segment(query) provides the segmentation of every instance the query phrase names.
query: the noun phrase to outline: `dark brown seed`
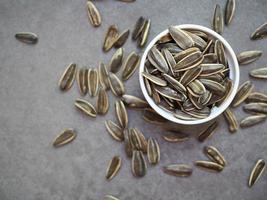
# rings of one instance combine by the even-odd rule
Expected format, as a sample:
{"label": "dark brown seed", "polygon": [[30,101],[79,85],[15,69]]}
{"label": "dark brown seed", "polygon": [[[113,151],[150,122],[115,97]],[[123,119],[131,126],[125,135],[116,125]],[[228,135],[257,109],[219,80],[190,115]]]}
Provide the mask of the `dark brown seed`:
{"label": "dark brown seed", "polygon": [[97,27],[101,25],[101,17],[99,12],[95,5],[91,2],[93,1],[87,1],[87,10],[88,16],[90,21],[93,26]]}
{"label": "dark brown seed", "polygon": [[220,5],[216,4],[215,11],[214,9],[213,22],[213,27],[214,31],[215,31],[220,34],[223,32],[223,18],[221,10]]}
{"label": "dark brown seed", "polygon": [[109,108],[109,100],[107,92],[101,87],[100,88],[98,94],[96,105],[97,113],[101,115],[102,115],[106,114]]}
{"label": "dark brown seed", "polygon": [[211,161],[213,161],[224,167],[226,165],[226,161],[222,154],[214,147],[212,146],[205,146],[204,148],[204,152],[208,157],[209,159],[210,157]]}
{"label": "dark brown seed", "polygon": [[249,180],[248,182],[248,186],[251,187],[256,183],[261,176],[264,171],[266,167],[265,161],[263,159],[259,159],[252,170],[250,174]]}
{"label": "dark brown seed", "polygon": [[262,39],[266,37],[267,37],[267,23],[265,23],[263,24],[256,29],[251,35],[250,38],[253,40]]}
{"label": "dark brown seed", "polygon": [[252,51],[245,51],[240,53],[237,57],[238,61],[240,65],[245,65],[253,62],[257,60],[261,57],[262,53],[262,51],[254,50],[250,50]]}
{"label": "dark brown seed", "polygon": [[208,161],[197,161],[196,160],[195,165],[198,167],[212,171],[217,172],[218,172],[222,171],[224,167],[221,165],[217,163]]}
{"label": "dark brown seed", "polygon": [[132,33],[132,39],[135,40],[140,36],[144,27],[145,23],[145,19],[142,15],[137,21],[134,27],[134,29]]}
{"label": "dark brown seed", "polygon": [[255,115],[249,116],[243,119],[240,123],[240,127],[243,128],[252,126],[260,123],[266,120],[267,116],[267,115],[263,114],[257,114],[259,115]]}
{"label": "dark brown seed", "polygon": [[125,62],[123,67],[122,78],[125,81],[129,79],[134,73],[139,65],[140,60],[140,56],[134,52],[130,53]]}
{"label": "dark brown seed", "polygon": [[118,72],[121,66],[123,57],[123,48],[119,48],[113,55],[109,64],[109,68],[111,72],[115,73]]}
{"label": "dark brown seed", "polygon": [[96,117],[97,112],[93,105],[88,102],[88,101],[81,99],[77,99],[76,98],[75,103],[74,105],[80,110],[87,115],[92,117]]}
{"label": "dark brown seed", "polygon": [[143,28],[142,31],[140,38],[138,42],[138,46],[142,48],[143,47],[145,46],[147,42],[150,29],[151,24],[151,20],[149,19],[147,20],[146,20]]}
{"label": "dark brown seed", "polygon": [[65,129],[54,139],[53,144],[54,147],[60,147],[71,142],[75,139],[77,135],[73,129]]}
{"label": "dark brown seed", "polygon": [[149,107],[148,103],[145,101],[137,97],[130,95],[126,95],[126,94],[122,96],[121,99],[125,104],[127,106],[131,108],[145,108]]}
{"label": "dark brown seed", "polygon": [[225,110],[223,114],[228,124],[228,128],[231,133],[233,133],[237,131],[238,129],[238,123],[236,117],[232,111],[231,112],[230,108],[229,108]]}
{"label": "dark brown seed", "polygon": [[76,64],[72,63],[66,68],[66,69],[63,73],[60,79],[59,80],[58,84],[60,89],[63,91],[65,91],[69,90],[72,86],[74,82],[76,74],[77,68]]}
{"label": "dark brown seed", "polygon": [[105,122],[105,125],[108,132],[112,137],[114,139],[117,141],[122,141],[124,140],[124,136],[123,129],[121,127],[110,120],[109,120]]}
{"label": "dark brown seed", "polygon": [[181,164],[170,164],[172,165],[165,166],[163,169],[163,171],[167,174],[174,176],[182,177],[186,177],[191,176],[191,175],[193,171],[193,170],[189,165]]}
{"label": "dark brown seed", "polygon": [[111,73],[109,75],[109,83],[111,90],[114,95],[119,97],[123,95],[125,92],[125,88],[123,84],[120,80],[115,74]]}
{"label": "dark brown seed", "polygon": [[130,30],[128,29],[124,30],[115,40],[113,45],[117,48],[122,47],[127,40],[129,36]]}
{"label": "dark brown seed", "polygon": [[16,39],[27,44],[36,44],[38,41],[38,37],[35,33],[27,32],[18,32],[20,33],[16,33],[15,36]]}
{"label": "dark brown seed", "polygon": [[228,25],[230,24],[233,18],[235,11],[235,0],[228,0],[226,5],[225,12],[225,24]]}
{"label": "dark brown seed", "polygon": [[160,150],[159,145],[156,139],[152,138],[150,138],[148,139],[147,154],[149,163],[154,165],[158,163],[160,160]]}
{"label": "dark brown seed", "polygon": [[128,116],[127,111],[122,101],[121,100],[117,100],[115,104],[115,109],[117,118],[121,126],[121,127],[126,128],[128,124]]}
{"label": "dark brown seed", "polygon": [[118,156],[114,156],[109,162],[106,172],[106,179],[110,181],[112,179],[113,179],[116,174],[117,174],[121,167],[121,158]]}
{"label": "dark brown seed", "polygon": [[203,142],[208,138],[210,138],[213,134],[218,125],[218,124],[216,121],[209,126],[209,127],[199,134],[198,139],[198,141]]}
{"label": "dark brown seed", "polygon": [[107,52],[108,51],[111,49],[114,43],[118,36],[118,27],[115,25],[111,25],[108,29],[107,33],[106,33],[104,42],[103,47],[103,51]]}
{"label": "dark brown seed", "polygon": [[243,83],[239,88],[231,105],[233,106],[231,107],[236,107],[240,105],[241,103],[245,101],[248,96],[249,96],[252,91],[254,87],[253,83],[249,81],[247,81]]}
{"label": "dark brown seed", "polygon": [[141,177],[145,176],[147,169],[146,163],[142,151],[138,151],[134,150],[133,152],[132,161],[132,172],[135,177]]}

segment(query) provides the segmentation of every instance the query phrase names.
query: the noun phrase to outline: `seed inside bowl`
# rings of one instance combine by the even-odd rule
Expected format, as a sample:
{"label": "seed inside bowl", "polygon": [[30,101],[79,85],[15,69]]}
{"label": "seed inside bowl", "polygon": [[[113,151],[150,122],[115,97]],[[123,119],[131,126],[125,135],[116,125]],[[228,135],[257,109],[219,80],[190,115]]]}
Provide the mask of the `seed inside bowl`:
{"label": "seed inside bowl", "polygon": [[194,120],[203,119],[209,116],[213,108],[220,106],[232,91],[233,82],[229,77],[229,66],[223,43],[212,36],[202,31],[198,30],[181,29],[175,26],[171,26],[168,33],[158,40],[149,51],[146,60],[143,75],[145,81],[150,88],[147,88],[150,96],[158,106],[168,112],[172,113],[174,117],[184,120]]}

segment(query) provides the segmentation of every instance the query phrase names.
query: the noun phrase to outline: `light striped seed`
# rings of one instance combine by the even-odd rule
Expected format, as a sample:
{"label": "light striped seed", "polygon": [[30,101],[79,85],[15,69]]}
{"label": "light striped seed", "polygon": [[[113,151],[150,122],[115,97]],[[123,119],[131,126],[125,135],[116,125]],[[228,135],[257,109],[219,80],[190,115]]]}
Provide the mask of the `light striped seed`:
{"label": "light striped seed", "polygon": [[162,136],[165,141],[172,143],[177,143],[189,140],[189,138],[190,138],[188,134],[182,133],[169,133],[167,134],[166,134]]}
{"label": "light striped seed", "polygon": [[145,23],[141,33],[140,39],[138,41],[138,46],[142,48],[143,47],[145,46],[147,42],[150,29],[151,24],[151,20],[149,19],[144,21],[146,22]]}
{"label": "light striped seed", "polygon": [[194,45],[194,41],[193,40],[189,35],[179,28],[174,26],[170,26],[169,28],[169,32],[170,34],[177,44],[177,45],[183,49],[186,49],[192,47]]}
{"label": "light striped seed", "polygon": [[112,73],[114,73],[118,72],[121,66],[123,57],[123,52],[124,52],[123,48],[119,48],[113,55],[109,64],[109,68]]}
{"label": "light striped seed", "polygon": [[163,171],[167,174],[174,176],[181,177],[188,177],[192,175],[193,171],[192,167],[188,166],[190,165],[182,164],[170,164],[172,165],[165,166],[163,169]]}
{"label": "light striped seed", "polygon": [[267,115],[263,114],[257,114],[259,115],[255,115],[249,116],[247,117],[242,120],[241,119],[240,126],[242,128],[244,128],[252,126],[260,123],[266,120],[267,116]]}
{"label": "light striped seed", "polygon": [[69,90],[72,86],[74,82],[77,70],[77,67],[75,63],[71,63],[66,69],[63,73],[58,83],[60,90],[65,91]]}
{"label": "light striped seed", "polygon": [[71,142],[75,139],[77,135],[73,129],[65,129],[54,139],[53,144],[54,147],[60,147]]}
{"label": "light striped seed", "polygon": [[265,22],[265,23],[261,25],[251,34],[250,38],[253,40],[262,39],[266,37],[267,37],[267,22]]}
{"label": "light striped seed", "polygon": [[236,117],[233,112],[232,112],[230,108],[227,108],[224,112],[223,114],[228,124],[228,128],[231,133],[233,133],[237,131],[238,129],[238,123]]}
{"label": "light striped seed", "polygon": [[214,10],[213,19],[213,30],[220,34],[223,32],[223,27],[224,29],[223,25],[224,25],[222,12],[221,11],[220,5],[218,4],[217,3]]}
{"label": "light striped seed", "polygon": [[154,46],[153,46],[149,52],[148,57],[148,59],[153,66],[160,71],[164,73],[168,73],[169,69],[168,65],[164,57],[158,49]]}
{"label": "light striped seed", "polygon": [[219,172],[223,170],[224,167],[221,165],[217,163],[208,161],[197,161],[196,160],[195,165],[198,167],[211,171],[215,172]]}
{"label": "light striped seed", "polygon": [[98,70],[99,78],[99,82],[102,87],[106,90],[110,88],[109,81],[109,74],[104,63],[100,62]]}
{"label": "light striped seed", "polygon": [[121,100],[117,100],[115,103],[115,109],[117,118],[121,126],[121,127],[126,128],[128,124],[128,116],[127,111],[125,107],[123,102]]}
{"label": "light striped seed", "polygon": [[134,73],[139,65],[140,60],[140,56],[138,55],[134,52],[133,52],[131,53],[130,53],[125,62],[123,67],[122,78],[125,81],[129,79]]}
{"label": "light striped seed", "polygon": [[218,124],[216,121],[213,123],[206,129],[198,135],[198,141],[200,142],[204,142],[206,139],[211,137],[215,131],[218,125]]}
{"label": "light striped seed", "polygon": [[254,102],[258,102],[267,103],[267,95],[264,94],[259,92],[252,92],[254,93],[249,93],[251,94],[247,97],[246,102],[249,103]]}
{"label": "light striped seed", "polygon": [[147,79],[154,83],[155,84],[161,86],[167,86],[167,82],[166,81],[162,79],[157,77],[157,76],[152,75],[146,72],[142,72],[142,76]]}
{"label": "light striped seed", "polygon": [[244,111],[249,112],[258,113],[267,114],[267,103],[263,103],[259,102],[260,103],[250,103],[243,106]]}
{"label": "light striped seed", "polygon": [[81,99],[77,99],[76,98],[75,103],[74,105],[81,111],[85,114],[92,117],[96,117],[97,112],[93,105],[88,102],[88,101]]}
{"label": "light striped seed", "polygon": [[224,157],[219,151],[219,150],[212,146],[205,146],[203,150],[204,152],[210,160],[215,162],[224,167],[226,165],[226,161]]}
{"label": "light striped seed", "polygon": [[142,151],[138,151],[134,150],[133,152],[132,161],[131,166],[132,164],[132,172],[135,177],[141,177],[145,176],[147,170],[147,166],[145,161],[144,156]]}
{"label": "light striped seed", "polygon": [[113,46],[117,48],[119,48],[123,46],[127,40],[129,36],[130,32],[130,31],[131,30],[127,29],[125,30],[120,34],[118,36],[115,40]]}
{"label": "light striped seed", "polygon": [[121,99],[124,103],[127,106],[131,108],[145,108],[149,107],[148,103],[144,100],[134,96],[130,95],[128,95],[124,94],[121,98]]}
{"label": "light striped seed", "polygon": [[113,46],[114,43],[118,36],[118,27],[115,25],[111,25],[108,29],[107,33],[106,33],[104,41],[103,48],[102,48],[104,52],[106,52],[110,50]]}
{"label": "light striped seed", "polygon": [[233,106],[231,107],[236,107],[240,105],[241,103],[245,101],[248,96],[249,96],[252,91],[254,87],[253,83],[249,81],[247,81],[243,83],[239,88],[231,105]]}
{"label": "light striped seed", "polygon": [[226,5],[225,12],[225,24],[228,25],[230,24],[233,18],[235,11],[235,9],[236,5],[235,0],[228,0]]}
{"label": "light striped seed", "polygon": [[256,163],[250,174],[248,184],[249,187],[251,187],[256,183],[263,173],[266,167],[265,161],[263,159],[259,159]]}
{"label": "light striped seed", "polygon": [[109,100],[107,92],[101,87],[100,88],[98,93],[97,102],[96,100],[96,105],[97,113],[102,115],[106,114],[109,108]]}
{"label": "light striped seed", "polygon": [[134,29],[132,33],[132,39],[135,40],[140,36],[144,27],[145,23],[145,19],[142,15],[141,17],[139,17],[134,27]]}
{"label": "light striped seed", "polygon": [[251,71],[249,72],[251,73],[249,73],[251,77],[263,79],[267,79],[267,68],[257,68],[259,69],[255,69]]}
{"label": "light striped seed", "polygon": [[109,162],[106,172],[106,179],[110,181],[110,180],[114,178],[120,169],[121,167],[121,158],[118,156],[114,156]]}
{"label": "light striped seed", "polygon": [[147,154],[149,163],[154,165],[158,163],[160,160],[160,148],[158,143],[156,139],[152,138],[149,138],[148,141],[147,150]]}
{"label": "light striped seed", "polygon": [[89,94],[93,97],[97,95],[99,87],[99,78],[98,73],[96,69],[89,69],[88,74],[88,90]]}
{"label": "light striped seed", "polygon": [[88,88],[88,85],[85,83],[88,83],[88,69],[87,69],[83,67],[84,68],[78,69],[76,77],[76,79],[80,93],[83,97],[87,92]]}
{"label": "light striped seed", "polygon": [[101,21],[101,16],[98,10],[95,5],[94,5],[92,1],[87,1],[86,6],[87,4],[87,13],[90,21],[93,26],[97,27],[101,25],[102,19]]}
{"label": "light striped seed", "polygon": [[109,79],[108,79],[111,90],[114,95],[119,97],[123,95],[125,92],[125,88],[122,82],[121,81],[115,74],[111,73],[109,75]]}
{"label": "light striped seed", "polygon": [[238,55],[237,56],[238,61],[240,65],[244,65],[249,64],[259,59],[262,55],[262,51],[256,50],[252,50],[250,51],[246,51],[242,52]]}
{"label": "light striped seed", "polygon": [[122,141],[124,140],[124,136],[123,129],[121,127],[110,120],[109,120],[105,122],[105,126],[108,132],[112,137],[114,139],[117,141]]}

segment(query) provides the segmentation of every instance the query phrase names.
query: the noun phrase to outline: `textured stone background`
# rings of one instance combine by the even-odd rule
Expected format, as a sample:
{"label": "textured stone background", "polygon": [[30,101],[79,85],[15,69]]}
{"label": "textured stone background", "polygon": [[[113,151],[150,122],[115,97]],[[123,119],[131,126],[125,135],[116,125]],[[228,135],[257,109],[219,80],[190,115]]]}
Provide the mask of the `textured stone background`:
{"label": "textured stone background", "polygon": [[[0,200],[92,200],[103,199],[104,194],[112,194],[122,199],[158,199],[167,200],[178,199],[189,200],[206,199],[265,200],[267,193],[267,172],[251,190],[247,186],[247,181],[250,170],[258,158],[267,159],[267,123],[239,131],[233,135],[229,134],[223,118],[218,119],[221,121],[219,129],[214,136],[203,144],[198,143],[195,138],[180,144],[169,144],[160,139],[164,130],[143,122],[140,111],[129,111],[130,126],[140,128],[146,135],[158,138],[162,153],[160,164],[154,167],[149,166],[147,176],[141,179],[133,178],[130,169],[130,161],[125,158],[122,144],[112,140],[105,130],[104,121],[108,119],[114,119],[114,111],[113,104],[115,99],[110,92],[111,108],[106,116],[93,119],[81,115],[73,106],[73,102],[79,95],[76,84],[68,93],[61,93],[57,86],[58,78],[68,63],[75,62],[95,68],[100,61],[108,62],[114,50],[104,55],[101,49],[104,35],[109,25],[116,23],[120,29],[131,28],[139,16],[149,17],[153,21],[149,39],[172,24],[194,23],[210,27],[213,8],[217,2],[224,8],[226,0],[175,0],[165,1],[153,0],[137,1],[131,4],[124,3],[113,0],[100,0],[95,3],[101,12],[104,23],[98,28],[94,28],[89,24],[85,7],[85,0],[0,0],[0,7],[0,161]],[[249,70],[259,67],[267,66],[267,39],[250,42],[249,35],[259,25],[267,20],[267,0],[237,0],[237,10],[232,24],[224,30],[223,36],[230,42],[235,52],[252,49],[262,50],[264,55],[261,59],[250,65],[241,67],[241,82],[247,80]],[[223,172],[218,174],[210,173],[194,168],[194,174],[189,178],[175,178],[162,173],[161,166],[172,163],[187,163],[191,165],[197,159],[206,159],[202,152],[203,145],[214,145],[222,151],[229,163]],[[51,145],[51,140],[65,127],[74,127],[78,133],[77,139],[71,144],[59,149],[54,149]],[[123,159],[122,169],[111,182],[107,182],[104,177],[107,164],[113,155],[121,155]],[[32,46],[21,43],[14,39],[14,34],[20,31],[31,31],[37,33],[40,39],[37,45]],[[126,84],[127,93],[142,97],[136,73]],[[266,81],[252,80],[257,91],[267,92]],[[135,44],[130,39],[124,47],[127,53],[136,49]],[[239,120],[246,115],[239,107],[235,112]],[[89,100],[95,103],[95,98]]]}

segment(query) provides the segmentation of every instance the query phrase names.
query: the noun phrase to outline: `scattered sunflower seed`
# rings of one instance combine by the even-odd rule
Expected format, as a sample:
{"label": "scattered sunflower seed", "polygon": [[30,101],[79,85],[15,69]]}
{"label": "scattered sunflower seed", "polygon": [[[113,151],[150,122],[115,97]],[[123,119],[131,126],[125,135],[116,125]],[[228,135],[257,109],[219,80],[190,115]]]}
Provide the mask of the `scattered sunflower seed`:
{"label": "scattered sunflower seed", "polygon": [[121,81],[115,74],[111,73],[110,72],[109,77],[108,79],[111,90],[114,95],[119,97],[123,95],[125,92],[125,88],[122,82]]}
{"label": "scattered sunflower seed", "polygon": [[125,82],[127,80],[132,76],[139,65],[140,60],[140,56],[138,55],[134,52],[133,52],[131,53],[130,53],[125,62],[123,67],[122,78]]}
{"label": "scattered sunflower seed", "polygon": [[119,122],[121,126],[121,127],[126,128],[128,124],[128,116],[127,111],[125,107],[123,102],[121,100],[117,100],[115,104],[116,115]]}
{"label": "scattered sunflower seed", "polygon": [[143,47],[146,45],[148,38],[150,28],[151,24],[151,20],[149,19],[144,21],[146,22],[145,23],[143,28],[141,34],[140,38],[138,42],[138,46],[142,48]]}
{"label": "scattered sunflower seed", "polygon": [[86,6],[87,4],[87,10],[88,16],[90,21],[93,26],[97,27],[101,25],[101,16],[98,10],[95,5],[94,5],[92,1],[87,1]]}
{"label": "scattered sunflower seed", "polygon": [[262,93],[256,92],[252,92],[254,93],[249,93],[251,94],[247,97],[246,102],[249,103],[254,102],[258,102],[267,103],[267,95],[266,95]]}
{"label": "scattered sunflower seed", "polygon": [[54,147],[60,147],[71,142],[75,139],[77,135],[73,129],[65,129],[54,139],[53,144]]}
{"label": "scattered sunflower seed", "polygon": [[252,126],[262,122],[265,121],[266,117],[267,119],[267,115],[263,114],[257,114],[259,115],[255,115],[249,116],[243,119],[240,123],[240,127],[242,127],[243,128]]}
{"label": "scattered sunflower seed", "polygon": [[87,69],[83,67],[84,68],[78,69],[76,78],[79,90],[82,96],[83,94],[83,96],[87,93],[88,87],[89,86],[85,83],[88,83],[88,69]]}
{"label": "scattered sunflower seed", "polygon": [[147,154],[149,163],[154,165],[158,163],[160,160],[160,148],[158,143],[156,139],[152,138],[149,138],[148,141],[147,150]]}
{"label": "scattered sunflower seed", "polygon": [[198,141],[203,142],[208,138],[212,136],[214,132],[218,125],[218,124],[215,120],[215,122],[211,124],[208,128],[201,132],[198,137]]}
{"label": "scattered sunflower seed", "polygon": [[266,37],[267,37],[267,23],[265,23],[263,24],[256,29],[251,35],[250,38],[253,40],[262,39]]}
{"label": "scattered sunflower seed", "polygon": [[114,156],[110,161],[107,168],[106,173],[106,179],[109,180],[113,179],[116,175],[120,169],[121,167],[121,158],[118,156]]}
{"label": "scattered sunflower seed", "polygon": [[109,108],[109,100],[107,92],[101,87],[100,88],[98,93],[97,102],[96,100],[96,105],[97,113],[101,115],[102,115],[106,114]]}
{"label": "scattered sunflower seed", "polygon": [[142,151],[138,151],[134,150],[133,152],[132,161],[132,172],[135,177],[141,177],[145,176],[147,168],[146,162],[145,161],[144,156]]}
{"label": "scattered sunflower seed", "polygon": [[237,57],[238,61],[240,65],[245,65],[253,62],[257,60],[261,57],[262,53],[262,51],[254,50],[250,50],[252,51],[245,51],[240,53]]}
{"label": "scattered sunflower seed", "polygon": [[182,177],[186,177],[191,176],[191,175],[193,171],[193,170],[189,165],[181,164],[170,164],[172,165],[165,166],[163,169],[163,171],[167,174],[174,176]]}
{"label": "scattered sunflower seed", "polygon": [[118,141],[122,141],[124,140],[124,136],[123,129],[121,127],[110,120],[109,120],[105,122],[105,125],[108,132],[112,137],[114,139]]}
{"label": "scattered sunflower seed", "polygon": [[182,142],[188,140],[190,138],[188,134],[182,133],[170,133],[166,134],[162,136],[165,141],[173,143]]}
{"label": "scattered sunflower seed", "polygon": [[230,24],[233,18],[235,11],[235,9],[236,5],[235,0],[228,0],[226,5],[225,12],[225,24],[228,25]]}
{"label": "scattered sunflower seed", "polygon": [[118,27],[115,25],[111,25],[108,29],[108,30],[105,36],[103,47],[103,51],[106,52],[110,50],[113,46],[114,43],[118,36]]}
{"label": "scattered sunflower seed", "polygon": [[243,83],[239,88],[231,105],[233,106],[231,107],[236,107],[240,105],[241,103],[245,101],[248,96],[249,96],[252,91],[254,87],[253,83],[249,81],[247,81]]}
{"label": "scattered sunflower seed", "polygon": [[99,87],[99,79],[98,74],[96,69],[89,69],[88,74],[88,88],[89,94],[93,97],[97,95]]}
{"label": "scattered sunflower seed", "polygon": [[226,165],[226,161],[222,154],[214,147],[212,146],[205,146],[204,148],[204,152],[211,161],[215,162],[224,167]]}
{"label": "scattered sunflower seed", "polygon": [[134,27],[134,29],[132,33],[132,39],[135,40],[140,36],[144,27],[145,23],[145,19],[142,15],[141,17],[139,17]]}
{"label": "scattered sunflower seed", "polygon": [[146,101],[134,96],[130,95],[128,95],[124,94],[121,98],[121,99],[124,103],[127,106],[131,108],[145,108],[149,107],[148,103]]}
{"label": "scattered sunflower seed", "polygon": [[209,161],[197,161],[196,160],[195,165],[198,167],[212,171],[217,172],[218,172],[222,171],[224,167],[221,165],[217,163]]}
{"label": "scattered sunflower seed", "polygon": [[252,170],[249,177],[248,186],[251,187],[256,183],[261,176],[264,171],[266,167],[265,161],[263,159],[259,159]]}
{"label": "scattered sunflower seed", "polygon": [[121,66],[123,57],[123,48],[119,48],[114,54],[111,59],[111,60],[109,64],[109,68],[112,73],[114,73],[118,72]]}
{"label": "scattered sunflower seed", "polygon": [[221,10],[220,5],[216,4],[214,11],[213,18],[213,30],[220,34],[223,32],[223,27],[224,29],[223,24],[224,24],[223,19],[222,11]]}
{"label": "scattered sunflower seed", "polygon": [[35,33],[27,32],[18,32],[20,33],[16,33],[15,36],[16,39],[27,44],[36,44],[38,41],[38,37]]}
{"label": "scattered sunflower seed", "polygon": [[257,113],[267,114],[267,103],[255,102],[257,103],[250,103],[243,106],[244,111],[250,112]]}
{"label": "scattered sunflower seed", "polygon": [[76,99],[75,102],[75,106],[80,110],[87,115],[92,117],[96,117],[97,112],[93,105],[88,102],[88,101],[81,99]]}
{"label": "scattered sunflower seed", "polygon": [[113,46],[114,44],[114,47],[118,48],[122,47],[127,40],[129,36],[130,30],[128,29],[126,30],[125,30],[120,34],[118,36],[115,40]]}
{"label": "scattered sunflower seed", "polygon": [[65,91],[69,90],[72,86],[74,82],[76,74],[77,68],[76,64],[75,63],[71,63],[66,69],[63,73],[60,79],[59,80],[58,84],[60,89],[63,91]]}
{"label": "scattered sunflower seed", "polygon": [[224,112],[223,114],[228,124],[228,128],[231,133],[233,133],[237,131],[238,129],[238,123],[236,117],[233,112],[232,112],[230,108],[227,108]]}
{"label": "scattered sunflower seed", "polygon": [[263,79],[267,79],[267,68],[257,68],[259,69],[255,69],[251,71],[250,72],[249,74],[251,74],[249,75],[255,78]]}
{"label": "scattered sunflower seed", "polygon": [[99,82],[102,87],[106,90],[110,88],[109,79],[109,72],[108,72],[104,63],[100,62],[98,70],[99,78]]}

